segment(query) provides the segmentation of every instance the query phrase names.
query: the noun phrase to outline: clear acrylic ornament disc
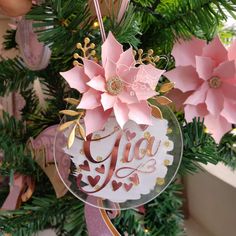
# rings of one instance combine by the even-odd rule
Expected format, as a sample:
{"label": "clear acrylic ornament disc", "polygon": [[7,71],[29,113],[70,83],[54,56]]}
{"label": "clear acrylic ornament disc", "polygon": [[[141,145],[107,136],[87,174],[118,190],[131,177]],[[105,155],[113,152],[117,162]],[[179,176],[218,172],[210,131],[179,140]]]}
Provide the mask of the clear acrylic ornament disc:
{"label": "clear acrylic ornament disc", "polygon": [[[67,147],[67,138],[62,139],[61,135],[68,136],[69,130],[62,133],[58,131],[55,138],[54,147],[54,156],[56,165],[60,176],[62,180],[72,194],[84,202],[93,206],[98,207],[94,202],[94,198],[98,199],[100,208],[112,210],[113,209],[125,209],[137,207],[146,203],[154,199],[164,191],[174,178],[178,170],[182,157],[182,152],[183,144],[181,131],[177,119],[170,109],[166,107],[160,107],[163,114],[163,119],[152,117],[153,125],[149,126],[145,125],[139,125],[132,121],[127,122],[123,130],[119,128],[114,116],[110,117],[103,130],[94,133],[88,137],[86,142],[81,137],[77,136],[73,145],[69,150]],[[57,147],[63,147],[64,152],[70,156],[71,164],[70,169],[64,171],[69,171],[69,176],[62,174],[58,167],[60,162],[60,155],[55,155]],[[63,145],[62,140],[65,140]]]}

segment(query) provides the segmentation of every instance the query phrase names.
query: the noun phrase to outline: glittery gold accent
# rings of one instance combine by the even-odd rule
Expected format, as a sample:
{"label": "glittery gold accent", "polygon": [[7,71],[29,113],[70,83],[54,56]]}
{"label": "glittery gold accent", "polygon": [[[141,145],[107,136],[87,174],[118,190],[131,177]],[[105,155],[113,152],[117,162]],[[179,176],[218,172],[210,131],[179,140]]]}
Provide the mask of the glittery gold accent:
{"label": "glittery gold accent", "polygon": [[96,190],[100,189],[100,187],[101,186],[97,185],[93,188]]}
{"label": "glittery gold accent", "polygon": [[94,139],[96,140],[101,138],[101,135],[97,134],[95,134],[93,138]]}
{"label": "glittery gold accent", "polygon": [[176,84],[169,82],[171,83],[166,83],[162,85],[161,86],[160,90],[158,91],[161,93],[166,93],[173,89],[175,85]]}
{"label": "glittery gold accent", "polygon": [[100,162],[101,161],[104,159],[100,156],[99,156],[95,159]]}
{"label": "glittery gold accent", "polygon": [[168,160],[164,160],[164,164],[165,166],[169,166],[170,165],[170,161]]}
{"label": "glittery gold accent", "polygon": [[156,181],[157,185],[162,186],[165,184],[165,179],[161,178],[157,178]]}
{"label": "glittery gold accent", "polygon": [[151,136],[150,131],[149,133],[148,131],[144,133],[144,138],[146,139],[150,139]]}
{"label": "glittery gold accent", "polygon": [[208,81],[210,88],[215,88],[216,89],[220,87],[221,87],[222,83],[221,79],[219,77],[215,76],[214,76]]}
{"label": "glittery gold accent", "polygon": [[164,96],[157,96],[155,99],[157,103],[159,103],[161,105],[165,106],[171,104],[172,102],[170,99]]}
{"label": "glittery gold accent", "polygon": [[151,49],[149,49],[147,53],[144,53],[143,49],[139,49],[138,51],[134,51],[134,56],[137,56],[137,61],[135,62],[139,65],[146,64],[144,63],[148,64],[152,64],[154,67],[156,64],[160,59],[160,57],[158,56],[154,56],[154,51]]}
{"label": "glittery gold accent", "polygon": [[111,95],[116,95],[120,94],[123,90],[124,86],[123,81],[117,76],[115,76],[111,78],[106,82],[106,88],[107,92]]}
{"label": "glittery gold accent", "polygon": [[84,47],[81,43],[77,43],[76,45],[77,49],[81,51],[82,52],[82,56],[78,53],[74,53],[73,58],[74,56],[75,61],[73,62],[74,66],[81,66],[84,65],[80,62],[76,60],[78,60],[82,61],[82,59],[96,58],[96,51],[94,50],[95,48],[95,44],[93,43],[90,44],[90,40],[89,38],[85,38],[84,41]]}
{"label": "glittery gold accent", "polygon": [[174,131],[170,128],[167,129],[167,134],[170,134]]}
{"label": "glittery gold accent", "polygon": [[165,141],[164,144],[165,147],[170,147],[170,142],[169,141]]}
{"label": "glittery gold accent", "polygon": [[94,27],[95,29],[99,27],[99,22],[98,21],[94,21],[93,25],[93,29]]}
{"label": "glittery gold accent", "polygon": [[78,173],[81,173],[82,171],[80,167],[76,167],[78,168],[76,169]]}
{"label": "glittery gold accent", "polygon": [[83,149],[80,149],[80,154],[83,155],[85,154]]}

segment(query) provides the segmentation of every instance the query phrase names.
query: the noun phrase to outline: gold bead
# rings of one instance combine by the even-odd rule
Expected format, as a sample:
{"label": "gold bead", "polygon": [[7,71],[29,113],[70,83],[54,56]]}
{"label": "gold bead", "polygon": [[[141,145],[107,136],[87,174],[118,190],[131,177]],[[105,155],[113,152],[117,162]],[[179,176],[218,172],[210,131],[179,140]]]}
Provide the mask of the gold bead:
{"label": "gold bead", "polygon": [[143,50],[141,49],[139,49],[138,52],[139,54],[143,54]]}
{"label": "gold bead", "polygon": [[81,49],[82,48],[82,44],[81,43],[77,43],[76,45],[77,49]]}
{"label": "gold bead", "polygon": [[79,66],[81,64],[79,62],[75,60],[74,62],[73,60],[73,65],[75,66]]}
{"label": "gold bead", "polygon": [[90,40],[87,36],[84,40],[84,41],[85,44],[89,44],[90,42]]}
{"label": "gold bead", "polygon": [[78,53],[74,53],[73,57],[76,59],[79,59],[80,57]]}
{"label": "gold bead", "polygon": [[94,49],[96,45],[93,43],[90,45],[91,50],[92,49]]}
{"label": "gold bead", "polygon": [[165,166],[169,166],[170,165],[170,161],[168,160],[164,160],[164,164]]}
{"label": "gold bead", "polygon": [[150,56],[154,54],[154,51],[151,49],[148,50],[148,55]]}
{"label": "gold bead", "polygon": [[165,184],[165,179],[161,178],[157,178],[156,181],[157,185],[162,186]]}
{"label": "gold bead", "polygon": [[90,54],[92,55],[90,56],[95,56],[96,55],[96,51],[94,50],[92,50]]}

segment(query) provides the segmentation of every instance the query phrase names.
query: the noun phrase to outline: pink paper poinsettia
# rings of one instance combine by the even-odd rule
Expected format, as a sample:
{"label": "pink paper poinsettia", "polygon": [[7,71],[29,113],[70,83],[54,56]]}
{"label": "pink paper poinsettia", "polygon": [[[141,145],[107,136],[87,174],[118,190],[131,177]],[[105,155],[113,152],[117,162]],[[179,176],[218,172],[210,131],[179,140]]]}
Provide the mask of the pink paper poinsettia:
{"label": "pink paper poinsettia", "polygon": [[114,37],[112,33],[109,33],[108,37],[102,46],[102,65],[99,64],[91,60],[83,59],[83,66],[75,66],[72,70],[62,73],[61,74],[69,84],[71,88],[77,89],[83,96],[78,108],[86,110],[85,120],[86,133],[87,135],[91,133],[102,129],[109,116],[113,111],[119,125],[123,128],[123,127],[128,120],[132,120],[139,124],[151,125],[151,111],[146,100],[156,95],[155,88],[161,75],[165,72],[158,69],[151,65],[142,65],[137,67],[132,48],[128,49],[127,51],[123,51],[123,47]]}
{"label": "pink paper poinsettia", "polygon": [[205,124],[209,131],[218,143],[223,135],[232,128],[232,123],[236,123],[236,42],[232,45],[228,51],[223,45],[217,36],[211,43],[207,44],[202,40],[196,39],[179,43],[175,45],[172,53],[176,61],[176,68],[164,74],[166,77],[176,84],[176,89],[171,96],[175,96],[175,100],[177,100],[181,94],[180,100],[184,101],[184,108],[186,120],[190,123],[194,117],[201,117],[205,119]]}

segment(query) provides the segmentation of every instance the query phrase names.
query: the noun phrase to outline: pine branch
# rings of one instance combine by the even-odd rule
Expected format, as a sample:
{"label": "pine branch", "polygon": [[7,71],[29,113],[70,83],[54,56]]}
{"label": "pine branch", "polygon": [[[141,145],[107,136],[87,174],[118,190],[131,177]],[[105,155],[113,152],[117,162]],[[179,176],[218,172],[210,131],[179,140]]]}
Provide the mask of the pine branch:
{"label": "pine branch", "polygon": [[228,1],[224,0],[215,1],[213,0],[197,0],[199,1],[189,0],[184,1],[180,0],[162,0],[153,12],[152,5],[148,4],[144,9],[143,5],[147,5],[146,1],[138,0],[133,0],[135,6],[137,5],[138,15],[142,17],[144,34],[142,38],[142,42],[145,46],[147,48],[151,47],[156,50],[161,49],[165,53],[169,53],[175,41],[180,38],[188,39],[194,36],[210,41],[214,36],[221,21],[227,19],[227,10],[232,16],[236,9],[236,4],[235,0]]}
{"label": "pine branch", "polygon": [[213,139],[210,134],[208,134],[205,130],[204,122],[201,122],[200,119],[194,119],[192,123],[186,123],[182,129],[183,135],[184,145],[183,158],[179,173],[183,174],[190,173],[194,173],[198,171],[200,167],[199,168],[199,163],[207,164],[208,163],[217,164],[220,160],[219,155],[217,151],[217,145]]}
{"label": "pine branch", "polygon": [[33,82],[34,78],[34,73],[31,72],[24,67],[23,63],[20,58],[10,59],[8,59],[0,58],[0,96],[4,96],[8,94],[10,92],[27,89],[29,85]]}
{"label": "pine branch", "polygon": [[5,50],[8,50],[17,48],[17,44],[15,39],[16,35],[16,30],[10,29],[12,30],[7,30],[4,36],[4,41],[3,45]]}
{"label": "pine branch", "polygon": [[225,165],[229,166],[232,170],[236,170],[236,137],[235,132],[236,134],[236,129],[234,129],[234,130],[226,134],[222,139],[220,143],[218,151],[219,153],[220,159]]}
{"label": "pine branch", "polygon": [[4,112],[2,120],[0,120],[0,150],[2,150],[4,158],[1,164],[0,173],[1,176],[10,176],[14,173],[21,173],[27,175],[32,175],[32,173],[37,176],[37,168],[35,163],[32,159],[30,153],[26,153],[26,144],[27,138],[25,135],[25,127],[23,123],[10,116]]}
{"label": "pine branch", "polygon": [[0,232],[9,233],[13,236],[30,236],[39,231],[48,228],[54,228],[57,232],[58,235],[79,236],[86,236],[85,232],[83,214],[83,204],[79,201],[71,196],[67,196],[58,200],[54,195],[50,195],[46,196],[34,197],[32,201],[28,203],[23,206],[18,210],[10,212],[0,211]]}

